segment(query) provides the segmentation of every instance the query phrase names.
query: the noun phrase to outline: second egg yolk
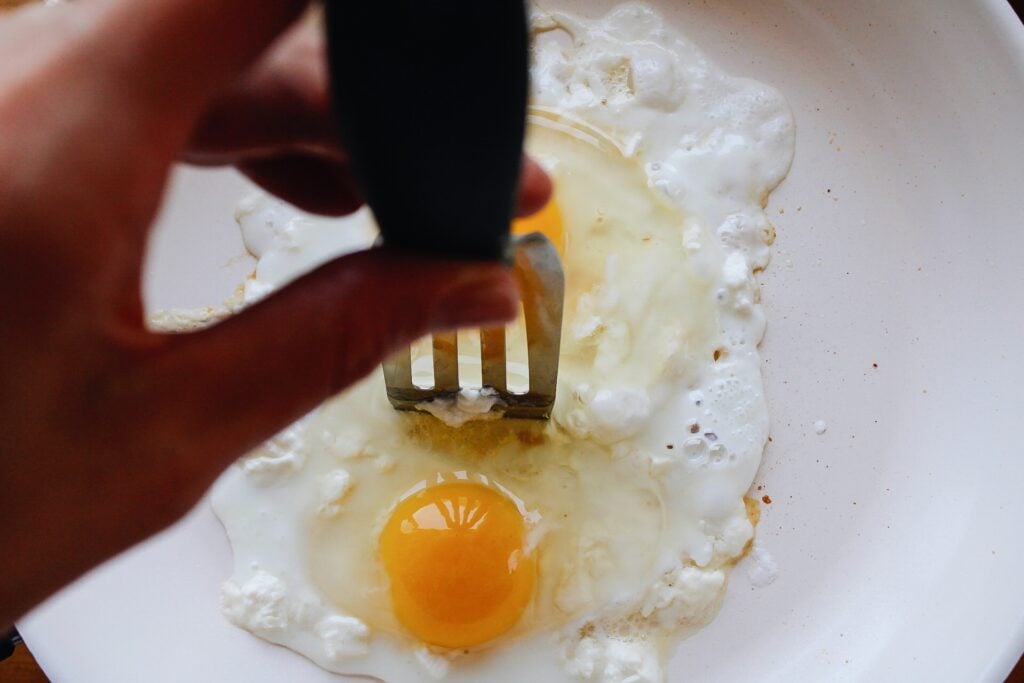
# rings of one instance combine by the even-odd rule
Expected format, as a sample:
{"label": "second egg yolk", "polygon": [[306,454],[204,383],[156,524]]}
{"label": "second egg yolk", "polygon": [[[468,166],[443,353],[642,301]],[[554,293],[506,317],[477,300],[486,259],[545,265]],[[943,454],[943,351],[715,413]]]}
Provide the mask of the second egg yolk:
{"label": "second egg yolk", "polygon": [[512,235],[524,235],[534,232],[541,232],[551,241],[560,255],[564,255],[566,240],[561,212],[556,202],[552,199],[539,211],[531,216],[514,220],[512,226]]}
{"label": "second egg yolk", "polygon": [[428,644],[449,648],[467,647],[488,641],[508,631],[520,618],[532,597],[535,579],[535,560],[525,551],[526,527],[522,514],[515,503],[501,492],[485,485],[468,482],[449,482],[428,487],[402,500],[391,515],[380,536],[380,553],[390,584],[393,606],[398,620],[417,637]]}

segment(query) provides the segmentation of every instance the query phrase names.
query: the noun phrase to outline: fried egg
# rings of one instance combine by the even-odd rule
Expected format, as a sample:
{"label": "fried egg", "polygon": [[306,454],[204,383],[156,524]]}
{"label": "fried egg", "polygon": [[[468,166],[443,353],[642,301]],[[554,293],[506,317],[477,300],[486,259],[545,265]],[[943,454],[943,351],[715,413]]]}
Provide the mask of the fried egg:
{"label": "fried egg", "polygon": [[[793,122],[784,98],[768,86],[727,76],[646,6],[627,4],[598,21],[539,11],[534,17],[533,92],[527,148],[553,176],[554,198],[541,212],[516,224],[513,231],[546,233],[561,253],[567,284],[557,402],[550,422],[492,419],[493,393],[470,386],[453,400],[423,405],[419,414],[392,410],[379,372],[344,392],[236,463],[218,482],[211,498],[234,549],[234,573],[222,588],[222,609],[230,621],[268,641],[286,646],[333,672],[376,676],[386,680],[660,682],[675,644],[714,617],[731,568],[753,538],[753,521],[744,498],[757,471],[769,429],[757,348],[765,327],[754,271],[766,267],[773,230],[763,211],[769,193],[785,175],[793,153]],[[237,218],[258,267],[245,286],[246,303],[266,295],[320,262],[371,243],[375,232],[368,211],[338,222],[312,218],[264,195],[242,203]],[[480,375],[471,332],[463,333],[462,377]],[[521,330],[511,327],[510,346],[521,345]],[[427,372],[429,358],[421,352],[417,372]]]}

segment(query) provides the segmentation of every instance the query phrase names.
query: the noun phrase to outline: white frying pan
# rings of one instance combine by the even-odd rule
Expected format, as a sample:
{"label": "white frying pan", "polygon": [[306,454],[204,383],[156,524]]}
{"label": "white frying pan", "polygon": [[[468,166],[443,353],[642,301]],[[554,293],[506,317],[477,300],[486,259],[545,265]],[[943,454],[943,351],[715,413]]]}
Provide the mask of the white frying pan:
{"label": "white frying pan", "polygon": [[[723,610],[712,625],[682,645],[670,669],[674,681],[1000,681],[1024,649],[1024,269],[1024,29],[1003,0],[721,0],[709,2],[666,1],[654,4],[730,72],[777,85],[793,105],[798,127],[796,159],[789,177],[770,200],[778,235],[772,264],[762,279],[770,328],[764,346],[774,436],[757,483],[770,498],[757,535],[780,565],[776,582],[754,589],[742,564],[735,572]],[[183,524],[93,573],[18,624],[43,668],[59,683],[339,681],[302,658],[232,627],[218,614],[217,591],[230,569],[228,545],[212,512],[203,503]],[[245,186],[231,173],[189,172],[179,174],[155,243],[148,290],[150,307],[202,305],[223,299],[249,267],[242,259],[223,265],[243,252],[231,214]],[[603,14],[607,1],[552,2],[585,14]]]}

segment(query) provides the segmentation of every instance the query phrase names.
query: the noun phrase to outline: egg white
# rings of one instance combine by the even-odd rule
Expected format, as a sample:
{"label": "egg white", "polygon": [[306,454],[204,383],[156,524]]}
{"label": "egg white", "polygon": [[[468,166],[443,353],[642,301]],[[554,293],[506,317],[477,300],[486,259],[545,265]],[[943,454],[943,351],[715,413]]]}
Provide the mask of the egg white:
{"label": "egg white", "polygon": [[[378,374],[343,393],[239,462],[217,482],[212,501],[232,543],[236,567],[221,594],[226,617],[264,639],[290,647],[332,672],[375,675],[389,681],[517,681],[528,680],[661,681],[670,646],[712,618],[726,584],[728,570],[753,536],[744,498],[758,467],[769,429],[757,348],[765,327],[754,271],[766,266],[773,232],[762,207],[789,167],[794,123],[783,97],[766,85],[727,76],[644,5],[627,5],[596,21],[550,12],[535,15],[534,104],[528,147],[554,176],[568,235],[565,262],[568,284],[558,400],[550,423],[471,422],[455,429],[427,415],[399,414],[389,407]],[[390,614],[387,587],[375,559],[377,536],[390,508],[410,486],[439,477],[485,477],[520,500],[540,557],[538,590],[532,606],[508,636],[469,653],[434,653],[406,635]],[[247,246],[260,260],[243,299],[256,300],[320,262],[371,242],[374,228],[366,212],[342,221],[325,221],[298,214],[275,200],[257,196],[243,204],[238,215]],[[571,40],[553,39],[562,30]]]}

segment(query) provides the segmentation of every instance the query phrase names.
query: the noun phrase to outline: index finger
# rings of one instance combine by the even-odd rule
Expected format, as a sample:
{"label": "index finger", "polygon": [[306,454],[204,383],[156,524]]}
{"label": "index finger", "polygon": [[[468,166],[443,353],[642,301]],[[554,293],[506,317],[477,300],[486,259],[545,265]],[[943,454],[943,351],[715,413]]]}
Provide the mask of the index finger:
{"label": "index finger", "polygon": [[145,109],[155,108],[166,114],[180,114],[190,119],[197,117],[207,101],[226,84],[239,76],[254,59],[302,13],[309,0],[123,0],[98,0],[80,9],[98,13],[99,24],[90,44],[101,75],[109,77],[116,91],[127,94],[130,106],[138,105]]}

